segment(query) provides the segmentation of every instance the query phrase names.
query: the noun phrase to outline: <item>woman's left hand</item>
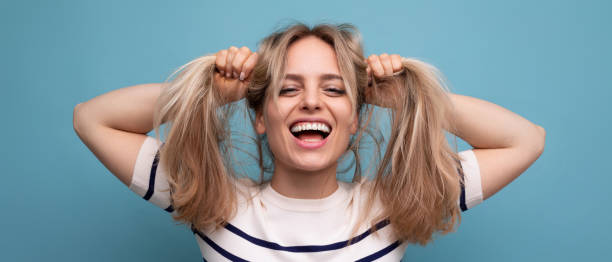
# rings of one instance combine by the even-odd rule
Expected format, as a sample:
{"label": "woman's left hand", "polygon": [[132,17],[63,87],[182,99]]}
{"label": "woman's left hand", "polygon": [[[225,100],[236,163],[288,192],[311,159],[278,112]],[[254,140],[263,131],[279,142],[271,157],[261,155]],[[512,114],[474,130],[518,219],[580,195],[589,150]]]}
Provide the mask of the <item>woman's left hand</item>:
{"label": "woman's left hand", "polygon": [[395,94],[394,90],[385,90],[383,94],[374,92],[370,87],[375,78],[380,78],[392,76],[396,73],[400,72],[403,68],[401,56],[396,54],[389,55],[384,53],[379,56],[375,55],[370,55],[365,61],[368,65],[366,70],[368,75],[368,87],[366,90],[366,103],[367,103],[383,107],[391,107],[390,102]]}

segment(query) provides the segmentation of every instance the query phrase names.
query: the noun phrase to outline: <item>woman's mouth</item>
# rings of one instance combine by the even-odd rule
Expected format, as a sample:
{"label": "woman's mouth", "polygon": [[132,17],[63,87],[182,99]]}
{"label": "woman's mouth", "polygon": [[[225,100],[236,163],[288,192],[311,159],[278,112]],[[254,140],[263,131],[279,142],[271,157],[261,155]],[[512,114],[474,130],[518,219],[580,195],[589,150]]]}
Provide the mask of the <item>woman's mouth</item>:
{"label": "woman's mouth", "polygon": [[331,128],[328,124],[321,122],[315,121],[317,122],[297,122],[293,124],[290,128],[290,130],[295,139],[296,143],[300,146],[307,149],[314,149],[318,148],[322,146],[326,143],[328,137],[331,132]]}

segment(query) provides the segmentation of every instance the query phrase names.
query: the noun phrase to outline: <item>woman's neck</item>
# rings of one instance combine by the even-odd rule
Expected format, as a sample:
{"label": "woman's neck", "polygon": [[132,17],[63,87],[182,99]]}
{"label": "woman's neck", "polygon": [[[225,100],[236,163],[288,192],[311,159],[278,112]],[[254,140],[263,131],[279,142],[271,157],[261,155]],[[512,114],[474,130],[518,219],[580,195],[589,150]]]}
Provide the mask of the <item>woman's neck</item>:
{"label": "woman's neck", "polygon": [[298,170],[293,168],[289,168],[280,163],[275,163],[275,169],[270,183],[273,189],[282,195],[292,198],[307,199],[317,199],[324,198],[331,195],[337,190],[338,186],[336,178],[336,172],[337,164],[322,170],[314,171],[310,171]]}

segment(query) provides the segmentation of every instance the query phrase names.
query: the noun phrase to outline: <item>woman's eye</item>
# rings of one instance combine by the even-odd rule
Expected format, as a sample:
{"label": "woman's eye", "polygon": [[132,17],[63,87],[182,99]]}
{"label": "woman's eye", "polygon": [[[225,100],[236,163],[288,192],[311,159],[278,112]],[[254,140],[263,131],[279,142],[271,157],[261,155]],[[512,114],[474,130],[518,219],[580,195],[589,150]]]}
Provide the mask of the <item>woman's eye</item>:
{"label": "woman's eye", "polygon": [[329,87],[324,90],[326,91],[337,95],[341,95],[345,94],[345,90],[340,88],[334,87]]}
{"label": "woman's eye", "polygon": [[279,91],[279,95],[290,94],[298,90],[296,89],[298,88],[296,88],[292,86],[288,87],[285,87],[281,88],[280,93]]}

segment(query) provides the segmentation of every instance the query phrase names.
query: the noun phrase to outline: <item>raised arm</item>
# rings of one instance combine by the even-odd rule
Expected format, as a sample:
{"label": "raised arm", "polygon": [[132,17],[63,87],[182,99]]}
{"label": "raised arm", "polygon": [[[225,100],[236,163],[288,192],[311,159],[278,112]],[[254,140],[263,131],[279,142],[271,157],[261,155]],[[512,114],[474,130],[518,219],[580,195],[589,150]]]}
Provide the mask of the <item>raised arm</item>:
{"label": "raised arm", "polygon": [[[73,116],[73,122],[74,130],[83,142],[105,166],[112,173],[128,187],[131,182],[135,164],[140,149],[149,132],[153,129],[154,107],[163,89],[172,83],[155,83],[139,85],[117,89],[75,106]],[[247,47],[237,48],[233,46],[228,49],[219,51],[215,56],[216,71],[214,75],[214,86],[220,90],[225,102],[231,102],[239,100],[244,97],[248,83],[252,77],[251,73],[257,61],[257,53],[250,51]]]}
{"label": "raised arm", "polygon": [[523,173],[543,153],[545,142],[545,129],[498,105],[472,97],[454,94],[450,94],[455,109],[452,113],[451,119],[453,119],[456,129],[453,133],[464,140],[472,146],[479,165],[484,199],[490,197]]}
{"label": "raised arm", "polygon": [[[454,94],[449,94],[454,105],[454,110],[449,117],[454,121],[456,130],[448,130],[472,145],[479,167],[484,200],[500,190],[521,174],[540,156],[544,149],[545,139],[545,129],[500,106],[486,101],[471,97]],[[402,58],[398,55],[390,55],[386,54],[372,55],[365,61],[368,65],[367,72],[370,77],[372,73],[375,77],[390,76],[402,70]],[[373,94],[370,89],[370,93],[366,92],[366,99],[368,103],[384,107],[389,107],[389,103],[395,95],[394,90],[388,90],[384,93]]]}
{"label": "raised arm", "polygon": [[127,186],[130,186],[134,166],[139,150],[145,139],[147,133],[153,129],[153,114],[155,103],[165,84],[159,83],[145,84],[122,88],[101,95],[75,106],[73,116],[73,122],[74,130],[83,142],[111,173]]}

